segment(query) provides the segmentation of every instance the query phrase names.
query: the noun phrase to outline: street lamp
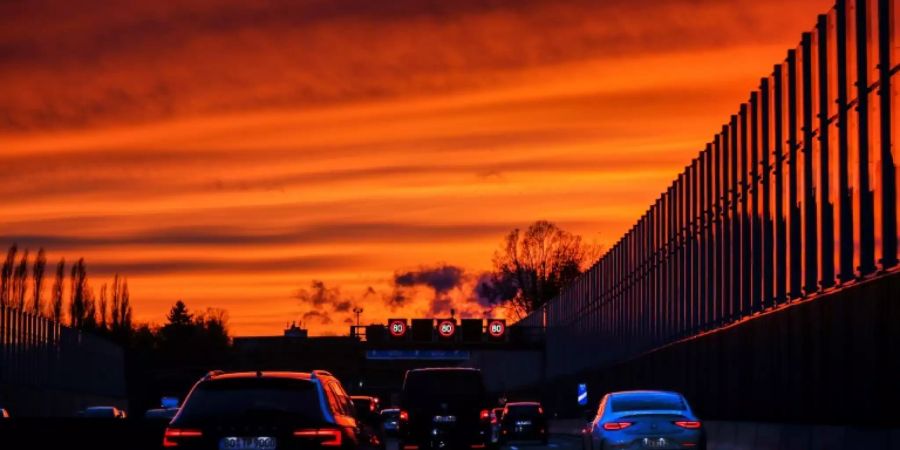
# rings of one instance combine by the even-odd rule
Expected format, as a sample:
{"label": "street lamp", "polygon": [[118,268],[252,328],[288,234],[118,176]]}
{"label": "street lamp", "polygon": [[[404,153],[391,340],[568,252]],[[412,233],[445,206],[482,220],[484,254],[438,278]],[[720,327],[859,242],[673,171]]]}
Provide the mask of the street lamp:
{"label": "street lamp", "polygon": [[356,316],[356,326],[359,327],[360,325],[360,316],[363,312],[365,310],[361,307],[354,307],[352,311]]}

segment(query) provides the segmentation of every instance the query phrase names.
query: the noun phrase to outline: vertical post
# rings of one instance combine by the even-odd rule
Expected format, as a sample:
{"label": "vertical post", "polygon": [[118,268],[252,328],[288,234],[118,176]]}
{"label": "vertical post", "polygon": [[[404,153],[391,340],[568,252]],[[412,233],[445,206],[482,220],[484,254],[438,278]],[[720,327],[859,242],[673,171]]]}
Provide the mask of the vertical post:
{"label": "vertical post", "polygon": [[809,295],[818,291],[818,242],[817,235],[818,229],[816,216],[817,212],[813,171],[814,147],[812,76],[812,34],[807,32],[802,34],[801,47],[803,63],[802,70],[802,94],[803,110],[802,114],[803,148],[803,197],[804,261],[805,277],[804,294]]}
{"label": "vertical post", "polygon": [[749,159],[748,112],[748,103],[743,103],[740,108],[739,118],[741,138],[739,151],[740,155],[740,179],[738,184],[740,192],[740,219],[739,224],[741,240],[740,265],[740,313],[742,317],[750,314],[752,302],[751,297],[751,270],[753,263],[753,255],[750,248],[751,226],[749,211],[750,204],[748,175],[749,171]]}
{"label": "vertical post", "polygon": [[775,274],[773,224],[772,211],[771,176],[772,172],[770,138],[770,131],[771,125],[769,112],[770,108],[770,93],[769,78],[763,78],[760,85],[761,135],[761,147],[760,152],[761,160],[761,189],[763,230],[762,237],[763,241],[762,292],[763,290],[761,308],[764,309],[772,305],[772,300],[774,296],[774,272]]}
{"label": "vertical post", "polygon": [[788,73],[788,88],[787,92],[788,106],[788,198],[789,260],[789,298],[794,299],[802,297],[802,240],[801,217],[799,203],[798,180],[798,156],[799,145],[797,131],[797,61],[796,50],[792,49],[788,51],[787,63]]}
{"label": "vertical post", "polygon": [[[883,270],[896,266],[898,262],[896,168],[892,151],[893,139],[892,132],[893,120],[891,106],[893,61],[891,61],[891,0],[878,0],[878,58],[880,115],[880,141],[882,192],[881,191],[882,230],[881,234],[882,244],[880,264]],[[895,8],[900,7],[895,4]]]}
{"label": "vertical post", "polygon": [[847,21],[846,0],[835,0],[836,19],[837,81],[836,88],[838,118],[837,122],[838,130],[838,186],[839,197],[838,201],[840,236],[840,264],[838,278],[842,283],[855,279],[853,264],[854,255],[853,220],[852,202],[849,179],[849,130],[848,111],[850,107],[848,103],[847,32]]}
{"label": "vertical post", "polygon": [[858,159],[860,220],[859,237],[860,264],[859,271],[861,277],[875,272],[874,242],[874,196],[870,186],[869,164],[870,154],[869,130],[868,65],[866,0],[856,1],[855,7],[856,55],[856,67],[857,79],[856,84],[858,123]]}
{"label": "vertical post", "polygon": [[740,197],[738,173],[739,161],[739,127],[737,115],[732,115],[729,126],[731,139],[730,148],[730,162],[726,169],[730,172],[728,187],[729,193],[728,197],[730,210],[729,214],[731,227],[730,240],[730,250],[728,254],[730,273],[730,287],[731,321],[736,320],[740,317],[742,301],[741,296],[741,267],[742,263],[741,246],[741,231],[739,207]]}
{"label": "vertical post", "polygon": [[781,65],[776,65],[774,73],[774,112],[773,116],[774,128],[774,168],[773,175],[775,179],[775,188],[773,201],[775,209],[775,304],[786,301],[787,296],[787,258],[786,227],[784,211],[784,185],[783,114],[784,107],[783,94],[783,71]]}
{"label": "vertical post", "polygon": [[750,161],[750,172],[748,176],[748,183],[750,188],[751,218],[751,255],[752,259],[750,312],[755,313],[761,309],[762,301],[762,239],[760,215],[760,190],[759,181],[760,157],[759,153],[760,149],[759,140],[760,131],[759,108],[759,92],[755,91],[751,94],[750,103],[751,154]]}
{"label": "vertical post", "polygon": [[819,180],[820,230],[821,241],[820,245],[821,289],[827,289],[835,285],[834,252],[834,207],[830,197],[830,164],[829,75],[828,28],[828,15],[819,15],[817,23],[818,49],[818,85],[819,89],[818,106]]}

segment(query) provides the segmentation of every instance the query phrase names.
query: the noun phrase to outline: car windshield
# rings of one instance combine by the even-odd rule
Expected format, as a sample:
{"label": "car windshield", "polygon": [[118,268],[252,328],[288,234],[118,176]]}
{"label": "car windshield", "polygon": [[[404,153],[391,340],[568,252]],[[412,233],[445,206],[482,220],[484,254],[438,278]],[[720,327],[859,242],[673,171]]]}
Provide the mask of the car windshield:
{"label": "car windshield", "polygon": [[317,421],[322,418],[318,394],[314,383],[306,380],[275,378],[237,378],[206,381],[197,386],[183,406],[179,421],[244,418],[264,420],[270,418]]}
{"label": "car windshield", "polygon": [[418,398],[430,398],[436,395],[444,397],[479,397],[483,395],[484,389],[480,373],[473,370],[433,370],[431,371],[415,371],[408,374],[404,387],[410,401],[414,401]]}
{"label": "car windshield", "polygon": [[667,410],[685,410],[686,406],[681,396],[676,394],[660,393],[635,393],[633,394],[622,394],[616,395],[611,398],[611,407],[613,412],[638,411]]}
{"label": "car windshield", "polygon": [[508,411],[506,417],[511,419],[532,418],[539,417],[541,414],[539,405],[535,404],[525,404],[523,405],[512,405],[508,406]]}

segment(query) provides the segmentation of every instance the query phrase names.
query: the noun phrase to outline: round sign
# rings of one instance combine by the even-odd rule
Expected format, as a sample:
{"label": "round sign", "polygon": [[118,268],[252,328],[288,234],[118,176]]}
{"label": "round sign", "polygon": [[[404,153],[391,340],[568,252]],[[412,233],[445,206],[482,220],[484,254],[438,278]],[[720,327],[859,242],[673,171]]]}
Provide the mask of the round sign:
{"label": "round sign", "polygon": [[438,325],[438,331],[441,336],[445,338],[452,337],[455,332],[456,327],[455,323],[451,320],[441,320]]}
{"label": "round sign", "polygon": [[389,331],[392,336],[397,337],[401,337],[405,335],[407,330],[407,323],[403,320],[393,320],[389,322]]}
{"label": "round sign", "polygon": [[505,333],[506,329],[505,321],[501,320],[491,320],[488,324],[488,332],[491,337],[498,338],[502,337]]}

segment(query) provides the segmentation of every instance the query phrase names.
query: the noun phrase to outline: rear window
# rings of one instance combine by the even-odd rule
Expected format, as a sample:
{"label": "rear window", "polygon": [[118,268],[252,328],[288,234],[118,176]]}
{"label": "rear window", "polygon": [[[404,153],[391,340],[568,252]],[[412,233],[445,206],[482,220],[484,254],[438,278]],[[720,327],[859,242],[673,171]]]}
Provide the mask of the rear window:
{"label": "rear window", "polygon": [[510,419],[527,418],[532,418],[537,417],[541,415],[538,405],[514,405],[512,406],[508,406],[508,412],[506,417],[509,417]]}
{"label": "rear window", "polygon": [[308,419],[315,422],[322,418],[317,390],[314,383],[304,380],[269,378],[254,378],[228,379],[206,381],[197,386],[182,408],[180,420],[238,418],[255,418],[264,419],[268,417],[290,419]]}
{"label": "rear window", "polygon": [[408,373],[403,388],[409,399],[414,400],[419,396],[430,397],[434,394],[449,397],[459,396],[466,397],[482,396],[485,392],[480,372],[472,370],[434,370],[432,371],[414,371]]}
{"label": "rear window", "polygon": [[612,397],[611,402],[612,412],[668,410],[682,410],[686,409],[685,403],[680,396],[671,394],[625,394]]}

